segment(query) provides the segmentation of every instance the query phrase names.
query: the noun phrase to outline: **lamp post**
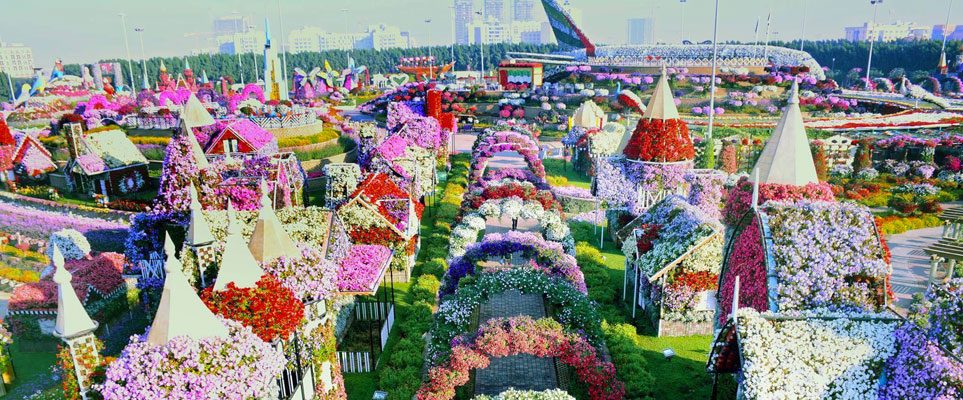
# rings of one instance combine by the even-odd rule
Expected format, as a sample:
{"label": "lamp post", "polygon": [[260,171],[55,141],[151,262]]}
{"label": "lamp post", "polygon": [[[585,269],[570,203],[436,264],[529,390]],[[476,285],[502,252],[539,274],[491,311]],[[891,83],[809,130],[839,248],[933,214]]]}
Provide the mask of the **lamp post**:
{"label": "lamp post", "polygon": [[245,79],[244,78],[243,64],[242,61],[240,51],[238,44],[240,38],[240,34],[238,25],[238,21],[240,13],[237,11],[231,11],[234,16],[234,29],[235,27],[234,43],[233,44],[235,53],[237,57],[240,79],[240,83],[243,84]]}
{"label": "lamp post", "polygon": [[122,13],[117,14],[121,17],[124,41],[127,61],[128,67],[128,71],[131,83],[130,87],[133,87],[134,78],[133,75],[131,59],[129,47],[129,42],[127,32],[126,18],[126,14]]}
{"label": "lamp post", "polygon": [[428,48],[429,57],[428,58],[429,80],[433,79],[433,68],[432,51],[431,47],[430,38],[431,29],[430,24],[432,21],[429,17],[423,21],[426,23],[427,31],[427,35],[426,44]]}
{"label": "lamp post", "polygon": [[[869,42],[869,49],[866,72],[866,86],[867,90],[870,90],[871,86],[870,74],[872,57],[873,53],[874,43],[875,42],[874,37],[869,35],[870,31],[871,30],[867,30],[867,34]],[[875,34],[876,24],[877,19],[878,9],[877,5],[883,2],[883,0],[870,0],[872,6],[874,11],[873,14],[873,22],[871,26],[873,34]]]}
{"label": "lamp post", "polygon": [[713,45],[713,51],[711,77],[710,89],[709,118],[708,126],[706,136],[706,140],[709,141],[713,140],[712,135],[713,131],[715,95],[717,68],[717,34],[718,26],[719,4],[719,0],[715,0],[714,20],[713,31],[713,37],[712,41]]}
{"label": "lamp post", "polygon": [[[287,67],[286,56],[285,43],[284,25],[283,14],[281,6],[281,0],[277,0],[277,5],[279,16],[279,30],[280,40],[281,44],[280,49],[282,53],[282,77],[283,75],[286,82],[287,78]],[[255,71],[257,70],[256,63],[255,64]]]}
{"label": "lamp post", "polygon": [[[945,51],[948,34],[947,32],[950,14],[952,8],[953,0],[949,0],[946,15],[946,20],[944,24],[942,32],[943,34],[941,49],[941,56],[940,62],[942,63],[945,59]],[[941,73],[944,71],[940,71]]]}
{"label": "lamp post", "polygon": [[134,27],[134,31],[138,33],[140,44],[142,56],[142,67],[143,81],[146,82],[148,81],[148,77],[147,73],[145,49],[143,37],[144,28],[140,27]]}
{"label": "lamp post", "polygon": [[804,43],[806,32],[806,26],[808,6],[808,2],[805,0],[803,0],[803,5],[802,26],[802,30],[800,38],[800,46],[798,50],[803,51],[804,47]]}
{"label": "lamp post", "polygon": [[455,18],[456,20],[455,8],[454,6],[450,6],[452,22],[451,29],[452,38],[451,45],[451,62],[455,62],[455,57],[454,48],[456,40],[456,23]]}
{"label": "lamp post", "polygon": [[479,29],[480,56],[481,76],[483,85],[485,81],[485,62],[484,49],[485,37],[486,35],[482,32],[487,33],[487,17],[486,13],[476,12],[476,14],[482,16],[482,23],[481,25],[482,29]]}
{"label": "lamp post", "polygon": [[686,0],[680,0],[681,19],[681,23],[680,28],[681,26],[680,34],[681,38],[680,39],[680,44],[682,44],[685,40],[685,6]]}
{"label": "lamp post", "polygon": [[[353,47],[353,44],[350,38],[349,29],[349,25],[348,21],[349,11],[347,8],[343,8],[339,11],[344,14],[344,32],[347,45],[348,44],[345,50],[347,55]],[[348,61],[346,60],[346,66]]]}

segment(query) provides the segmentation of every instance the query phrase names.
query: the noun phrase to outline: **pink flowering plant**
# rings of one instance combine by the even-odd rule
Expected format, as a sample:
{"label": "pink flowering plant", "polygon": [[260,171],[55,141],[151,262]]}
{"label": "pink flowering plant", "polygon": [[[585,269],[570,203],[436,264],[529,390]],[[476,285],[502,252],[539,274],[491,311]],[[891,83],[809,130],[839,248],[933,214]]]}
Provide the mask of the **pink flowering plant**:
{"label": "pink flowering plant", "polygon": [[346,256],[340,261],[340,267],[337,272],[338,284],[338,289],[343,292],[354,292],[369,291],[376,285],[381,270],[391,258],[391,250],[384,246],[378,245],[355,245],[350,247]]}
{"label": "pink flowering plant", "polygon": [[286,364],[283,354],[272,345],[261,340],[248,328],[230,320],[220,319],[230,330],[227,338],[214,337],[197,340],[184,336],[173,337],[167,344],[160,346],[151,345],[146,340],[146,335],[134,336],[118,358],[107,367],[105,383],[99,387],[100,394],[107,400],[152,399],[179,399],[212,398],[241,400],[260,398],[276,395],[275,380]]}
{"label": "pink flowering plant", "polygon": [[338,266],[333,262],[324,258],[320,251],[310,246],[301,246],[299,257],[282,256],[274,260],[262,264],[263,269],[279,280],[284,287],[290,290],[303,301],[320,300],[331,298],[337,287],[336,279],[338,274]]}

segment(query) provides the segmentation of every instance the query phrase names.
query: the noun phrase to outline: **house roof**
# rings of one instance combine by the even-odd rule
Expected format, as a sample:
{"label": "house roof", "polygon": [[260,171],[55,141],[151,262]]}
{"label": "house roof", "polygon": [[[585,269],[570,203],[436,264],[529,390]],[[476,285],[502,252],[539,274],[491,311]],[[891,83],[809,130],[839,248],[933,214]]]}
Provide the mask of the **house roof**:
{"label": "house roof", "polygon": [[[798,93],[798,83],[794,82],[791,91],[787,106],[783,109],[783,115],[761,153],[755,166],[758,171],[758,177],[759,183],[787,184],[801,186],[810,183],[819,183],[799,104]],[[751,174],[750,180],[756,180],[755,175]]]}
{"label": "house roof", "polygon": [[241,118],[228,123],[215,138],[208,143],[207,148],[208,152],[230,132],[233,132],[235,136],[249,145],[256,151],[260,150],[266,145],[276,140],[273,134],[246,118]]}
{"label": "house roof", "polygon": [[[105,169],[113,169],[148,163],[147,160],[123,131],[119,129],[88,134],[80,139],[80,157],[100,158]],[[90,163],[79,162],[74,165],[74,172],[82,172],[88,174],[98,174],[104,170],[95,170]]]}
{"label": "house roof", "polygon": [[170,339],[180,336],[186,336],[195,340],[211,337],[227,338],[228,334],[226,326],[220,322],[201,300],[182,273],[183,265],[175,256],[175,249],[169,235],[165,236],[165,253],[167,257],[165,264],[166,277],[159,305],[149,332],[147,342],[152,345],[159,346],[166,345]]}
{"label": "house roof", "polygon": [[6,123],[2,117],[0,117],[0,146],[5,145],[15,145],[16,141],[12,135],[10,130]]}
{"label": "house roof", "polygon": [[51,164],[53,164],[51,153],[38,139],[26,133],[18,132],[15,136],[16,144],[16,148],[14,151],[13,163],[18,163],[22,160],[27,150],[32,147],[46,156],[46,157],[51,159]]}
{"label": "house roof", "polygon": [[578,107],[573,116],[573,125],[580,126],[586,128],[599,128],[599,124],[598,120],[600,119],[604,121],[606,117],[605,113],[593,100],[587,100]]}

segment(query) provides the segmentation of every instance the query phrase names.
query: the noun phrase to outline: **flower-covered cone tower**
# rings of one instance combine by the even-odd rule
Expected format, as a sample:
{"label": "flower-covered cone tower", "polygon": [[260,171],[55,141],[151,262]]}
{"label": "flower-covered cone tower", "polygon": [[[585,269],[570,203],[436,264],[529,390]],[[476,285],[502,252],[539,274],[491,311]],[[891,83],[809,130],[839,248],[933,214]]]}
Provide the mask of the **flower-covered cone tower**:
{"label": "flower-covered cone tower", "polygon": [[56,336],[62,339],[69,350],[70,362],[73,366],[72,370],[63,371],[72,376],[72,380],[76,383],[76,389],[81,396],[86,399],[87,392],[91,385],[90,378],[96,368],[100,366],[102,362],[94,332],[98,325],[90,318],[79,299],[72,284],[72,274],[65,269],[65,260],[58,244],[53,244],[51,261],[55,270],[52,278],[57,287],[57,315],[54,332]]}
{"label": "flower-covered cone tower", "polygon": [[632,136],[622,153],[630,159],[651,162],[669,162],[690,161],[694,159],[695,153],[688,127],[685,122],[681,120],[668,81],[667,74],[663,66],[663,71],[643,116],[638,123]]}
{"label": "flower-covered cone tower", "polygon": [[203,151],[192,130],[194,128],[213,125],[216,122],[197,97],[192,93],[185,104],[181,116],[181,126],[182,134],[187,136],[191,143],[191,151],[198,168],[205,169],[210,165]]}
{"label": "flower-covered cone tower", "polygon": [[622,149],[622,155],[599,161],[595,190],[598,197],[609,203],[610,208],[625,208],[631,214],[637,216],[670,194],[686,195],[687,189],[685,175],[692,170],[695,151],[687,125],[680,117],[668,81],[668,75],[663,67],[663,73],[655,88],[644,115],[627,141],[623,139],[618,147]]}

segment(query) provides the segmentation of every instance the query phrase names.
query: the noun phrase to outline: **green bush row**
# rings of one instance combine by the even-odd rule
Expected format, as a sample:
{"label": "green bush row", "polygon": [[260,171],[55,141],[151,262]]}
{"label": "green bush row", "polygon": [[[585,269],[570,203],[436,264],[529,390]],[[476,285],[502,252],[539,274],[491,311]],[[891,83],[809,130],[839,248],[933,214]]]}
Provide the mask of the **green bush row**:
{"label": "green bush row", "polygon": [[447,268],[446,259],[452,222],[456,216],[467,187],[468,163],[468,154],[453,155],[452,167],[442,191],[442,197],[434,209],[426,212],[425,224],[429,225],[423,231],[423,246],[413,272],[414,278],[409,289],[397,304],[398,321],[383,355],[377,373],[381,390],[387,390],[391,399],[411,399],[422,383],[421,374],[424,363],[424,336],[429,330],[436,301],[436,294],[440,285],[439,280]]}

